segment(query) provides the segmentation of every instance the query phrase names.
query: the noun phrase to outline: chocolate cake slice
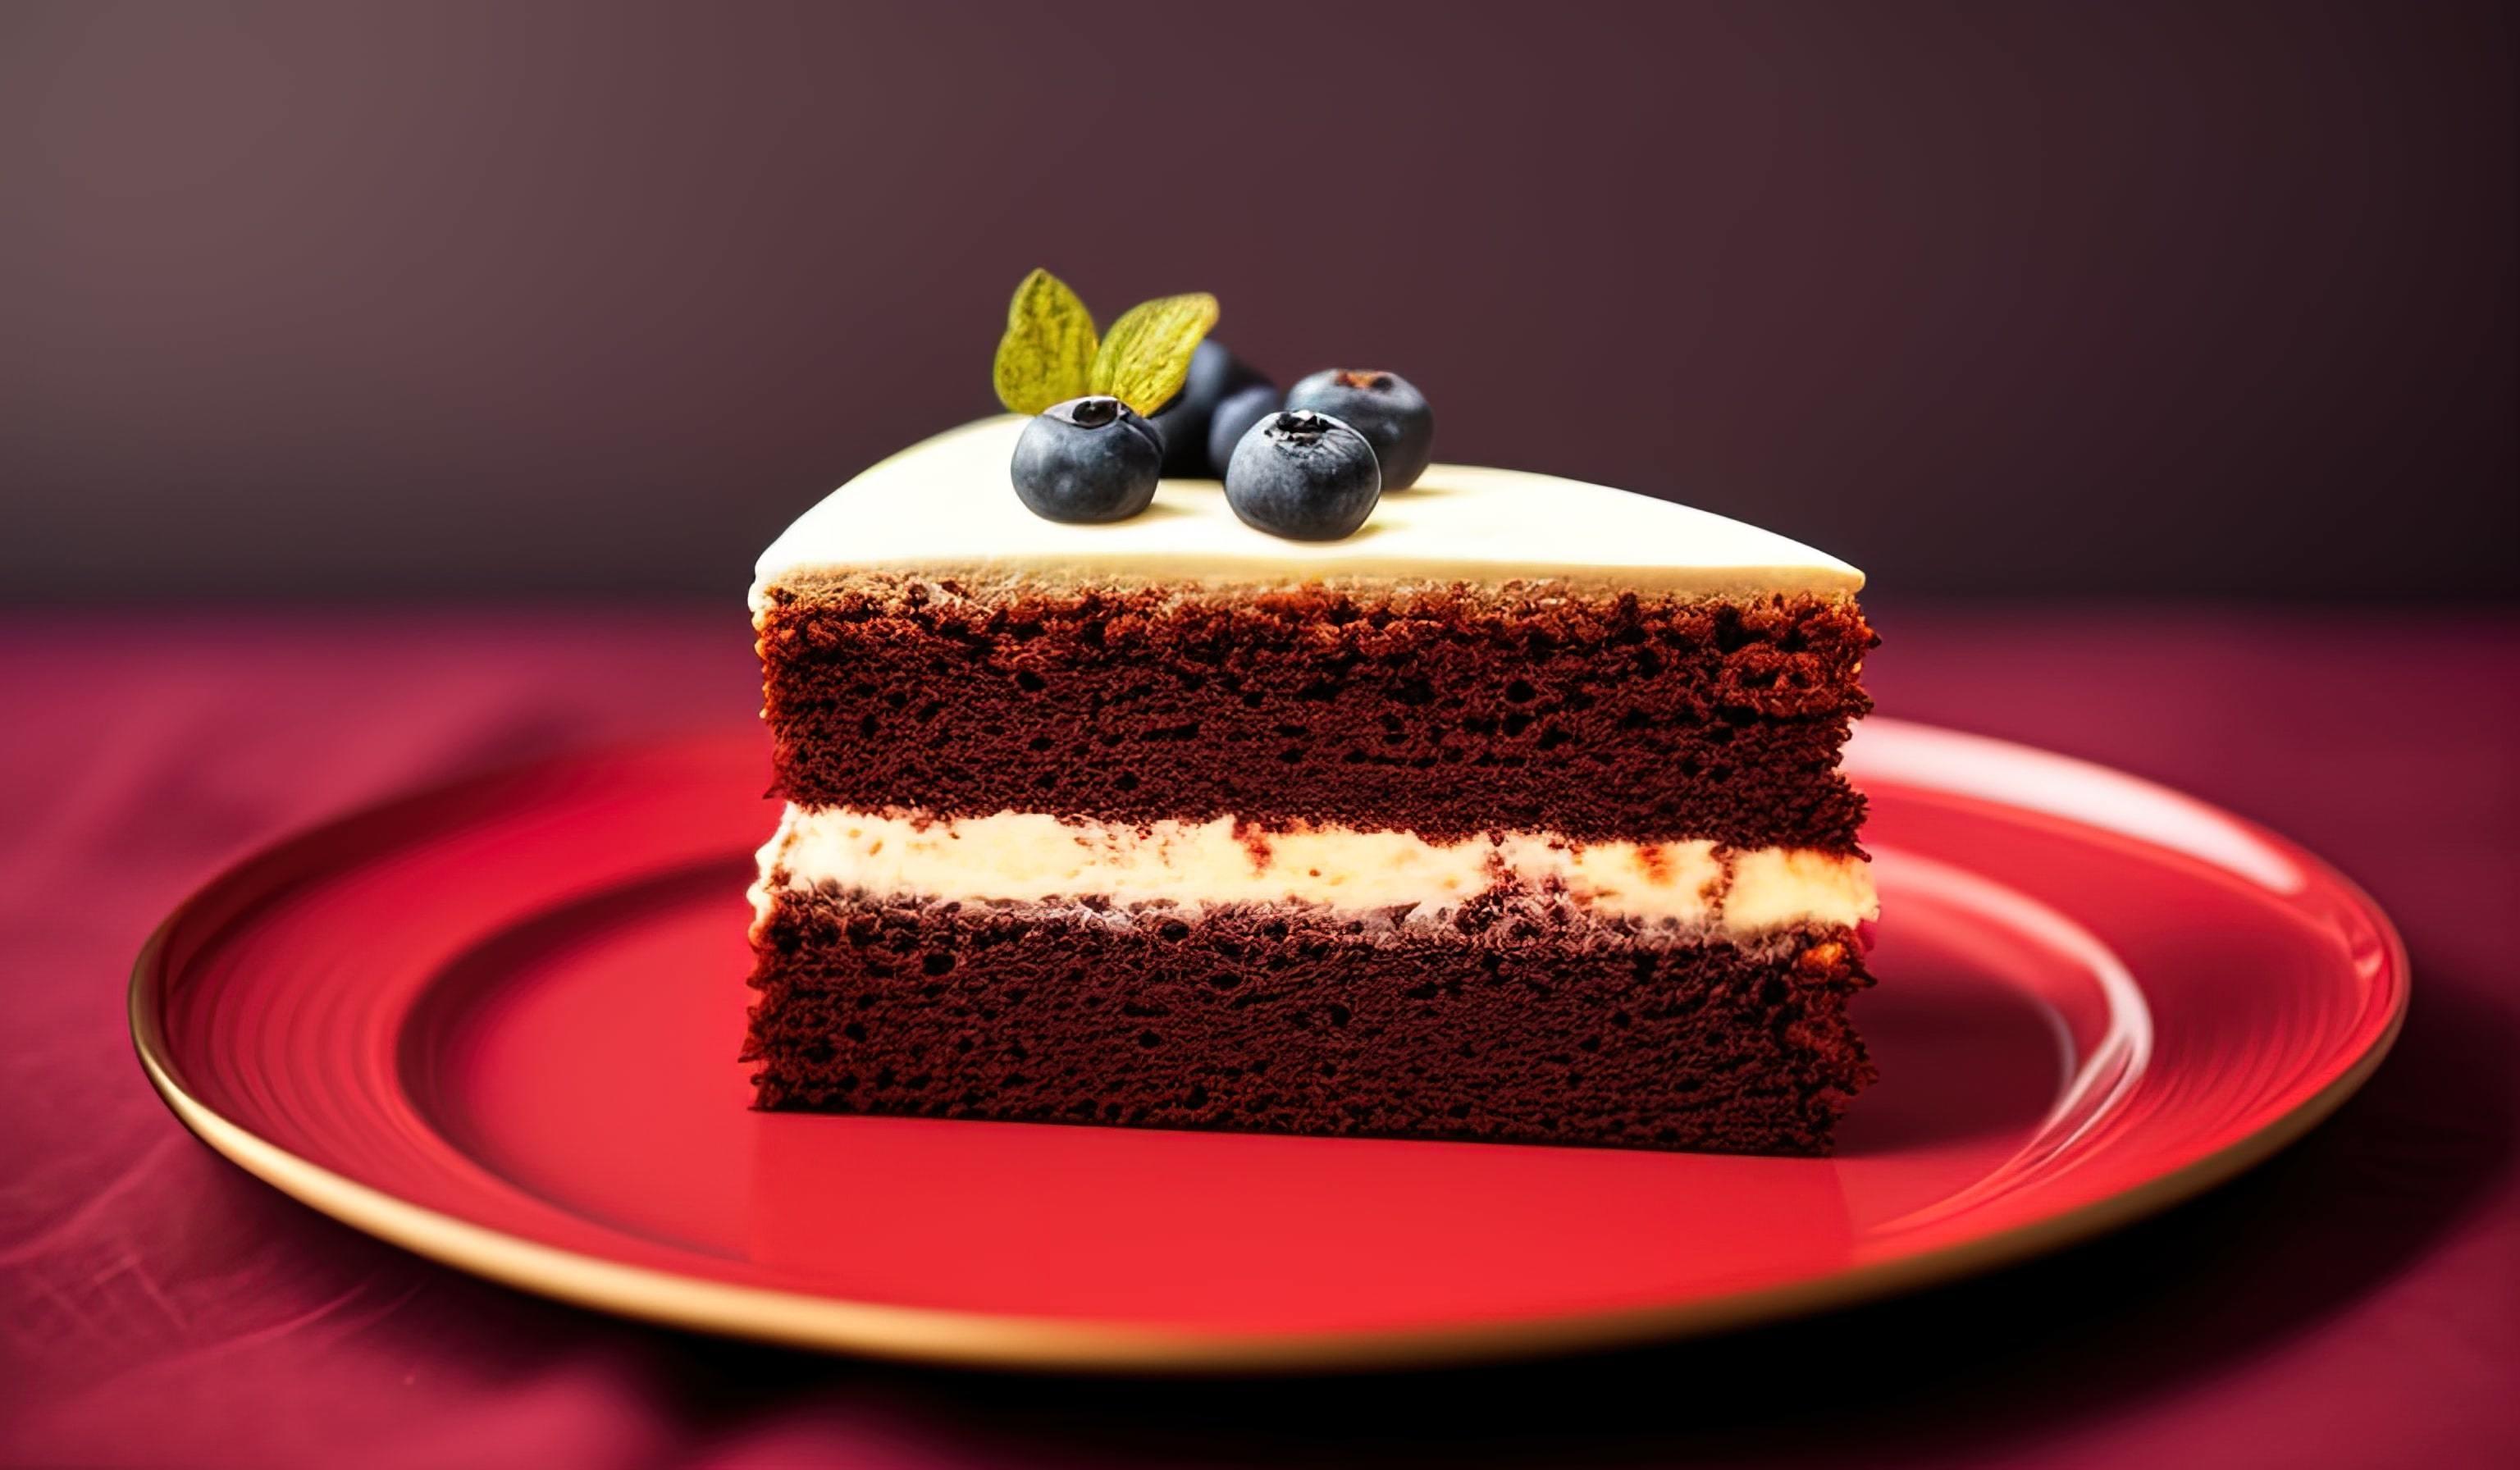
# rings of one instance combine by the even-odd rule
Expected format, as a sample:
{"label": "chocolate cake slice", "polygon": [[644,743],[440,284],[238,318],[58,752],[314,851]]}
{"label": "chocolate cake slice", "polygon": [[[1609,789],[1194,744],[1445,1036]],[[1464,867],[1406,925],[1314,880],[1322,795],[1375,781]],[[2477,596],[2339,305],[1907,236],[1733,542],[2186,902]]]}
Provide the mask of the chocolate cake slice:
{"label": "chocolate cake slice", "polygon": [[751,596],[783,817],[759,858],[748,1060],[765,1109],[1817,1154],[1872,1070],[1846,1011],[1867,977],[1856,928],[1875,908],[1859,833],[1864,802],[1837,771],[1870,645],[1855,568],[1774,534],[1679,505],[1542,475],[1436,464],[1343,541],[1281,541],[1237,522],[1215,481],[1165,480],[1148,512],[1116,524],[1062,524],[1029,514],[1007,486],[1021,419],[953,430],[875,468],[811,510],[762,557]]}

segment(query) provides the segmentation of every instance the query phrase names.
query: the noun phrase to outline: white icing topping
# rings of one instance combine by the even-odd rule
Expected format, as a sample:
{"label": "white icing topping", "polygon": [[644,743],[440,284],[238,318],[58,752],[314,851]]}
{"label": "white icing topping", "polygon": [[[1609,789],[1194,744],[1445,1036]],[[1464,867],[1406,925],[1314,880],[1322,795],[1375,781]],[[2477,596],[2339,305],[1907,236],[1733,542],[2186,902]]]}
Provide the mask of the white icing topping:
{"label": "white icing topping", "polygon": [[1614,589],[1722,595],[1777,591],[1854,593],[1864,580],[1853,566],[1769,531],[1690,508],[1591,484],[1527,472],[1437,464],[1416,486],[1386,494],[1364,530],[1339,542],[1297,543],[1272,537],[1238,522],[1214,480],[1166,480],[1148,513],[1107,526],[1061,524],[1034,516],[1017,501],[1008,477],[1012,449],[1026,421],[1001,416],[949,431],[884,461],[833,492],[793,523],[759,558],[751,597],[757,612],[770,586],[859,570],[893,570],[937,576],[1009,572],[1045,580],[1274,585],[1347,578],[1444,584],[1559,579]]}
{"label": "white icing topping", "polygon": [[941,820],[788,805],[773,839],[760,850],[756,907],[765,913],[775,880],[799,889],[829,881],[853,892],[962,901],[1033,901],[1102,897],[1118,904],[1304,903],[1345,910],[1414,909],[1413,918],[1438,915],[1509,880],[1529,891],[1557,892],[1591,912],[1754,934],[1803,922],[1845,926],[1877,913],[1868,864],[1857,858],[1781,847],[1723,854],[1709,841],[1575,843],[1544,833],[1511,833],[1438,844],[1405,831],[1328,827],[1240,832],[1232,819],[1118,825],[1012,811],[976,819]]}

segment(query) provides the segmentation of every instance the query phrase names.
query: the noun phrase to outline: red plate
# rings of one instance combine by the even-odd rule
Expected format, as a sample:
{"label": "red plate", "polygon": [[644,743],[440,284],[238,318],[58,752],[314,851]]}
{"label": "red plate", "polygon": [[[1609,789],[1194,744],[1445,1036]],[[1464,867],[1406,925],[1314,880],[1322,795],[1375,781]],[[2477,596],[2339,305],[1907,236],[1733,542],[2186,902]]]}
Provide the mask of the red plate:
{"label": "red plate", "polygon": [[2012,1260],[2153,1211],[2265,1157],[2333,1108],[2378,1064],[2408,1001],[2404,949],[2367,898],[2300,848],[2197,802],[2111,771],[2004,743],[1875,719],[1852,747],[1886,913],[1860,1020],[1881,1066],[1828,1161],[751,1113],[740,1064],[750,852],[772,826],[758,740],[681,744],[552,763],[393,803],[291,840],[219,878],[168,919],[138,961],[131,1015],[143,1065],[180,1117],[217,1150],[317,1209],[428,1256],[532,1291],[687,1326],[826,1347],[955,1361],[1170,1369],[1425,1362],[1673,1335],[1854,1300]]}

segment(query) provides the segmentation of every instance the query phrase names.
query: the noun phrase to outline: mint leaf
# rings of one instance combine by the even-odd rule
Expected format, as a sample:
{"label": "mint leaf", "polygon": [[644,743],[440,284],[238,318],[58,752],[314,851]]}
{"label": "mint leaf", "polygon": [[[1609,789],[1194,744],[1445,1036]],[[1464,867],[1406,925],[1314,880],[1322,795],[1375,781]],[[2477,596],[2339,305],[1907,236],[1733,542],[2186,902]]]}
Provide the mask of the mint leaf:
{"label": "mint leaf", "polygon": [[998,348],[993,371],[995,390],[1003,404],[1014,414],[1035,415],[1057,403],[1087,394],[1099,345],[1091,313],[1072,290],[1044,269],[1034,269],[1017,288],[1011,302],[1007,329]]}
{"label": "mint leaf", "polygon": [[1219,307],[1214,295],[1200,292],[1162,297],[1132,308],[1112,324],[1093,359],[1088,392],[1114,396],[1141,414],[1151,414],[1180,392],[1194,349],[1218,319]]}

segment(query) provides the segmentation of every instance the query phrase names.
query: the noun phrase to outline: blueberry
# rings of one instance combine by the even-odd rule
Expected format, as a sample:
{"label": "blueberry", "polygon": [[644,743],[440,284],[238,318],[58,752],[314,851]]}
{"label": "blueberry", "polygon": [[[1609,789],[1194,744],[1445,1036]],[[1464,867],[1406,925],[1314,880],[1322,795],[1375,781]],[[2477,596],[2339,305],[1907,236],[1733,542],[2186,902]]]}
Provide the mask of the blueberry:
{"label": "blueberry", "polygon": [[1165,444],[1163,473],[1173,476],[1204,476],[1213,472],[1208,462],[1210,425],[1214,412],[1223,400],[1240,390],[1267,383],[1267,378],[1239,360],[1221,341],[1202,339],[1194,350],[1182,389],[1148,419]]}
{"label": "blueberry", "polygon": [[1434,425],[1432,412],[1423,395],[1405,379],[1389,372],[1359,370],[1326,370],[1303,379],[1285,396],[1287,410],[1308,410],[1346,421],[1371,442],[1382,467],[1385,489],[1405,489],[1418,480],[1431,459]]}
{"label": "blueberry", "polygon": [[1013,453],[1011,469],[1014,490],[1027,509],[1046,519],[1067,522],[1106,522],[1126,519],[1146,511],[1156,491],[1162,457],[1161,439],[1144,419],[1110,396],[1089,396],[1056,404],[1026,424]]}
{"label": "blueberry", "polygon": [[1256,529],[1290,540],[1325,541],[1345,538],[1363,525],[1378,501],[1381,485],[1380,468],[1371,445],[1354,427],[1328,415],[1297,411],[1272,414],[1256,423],[1234,449],[1224,479],[1226,500],[1238,518]]}
{"label": "blueberry", "polygon": [[1238,445],[1254,424],[1280,410],[1282,398],[1275,387],[1264,382],[1238,389],[1217,404],[1206,435],[1204,472],[1222,479]]}

